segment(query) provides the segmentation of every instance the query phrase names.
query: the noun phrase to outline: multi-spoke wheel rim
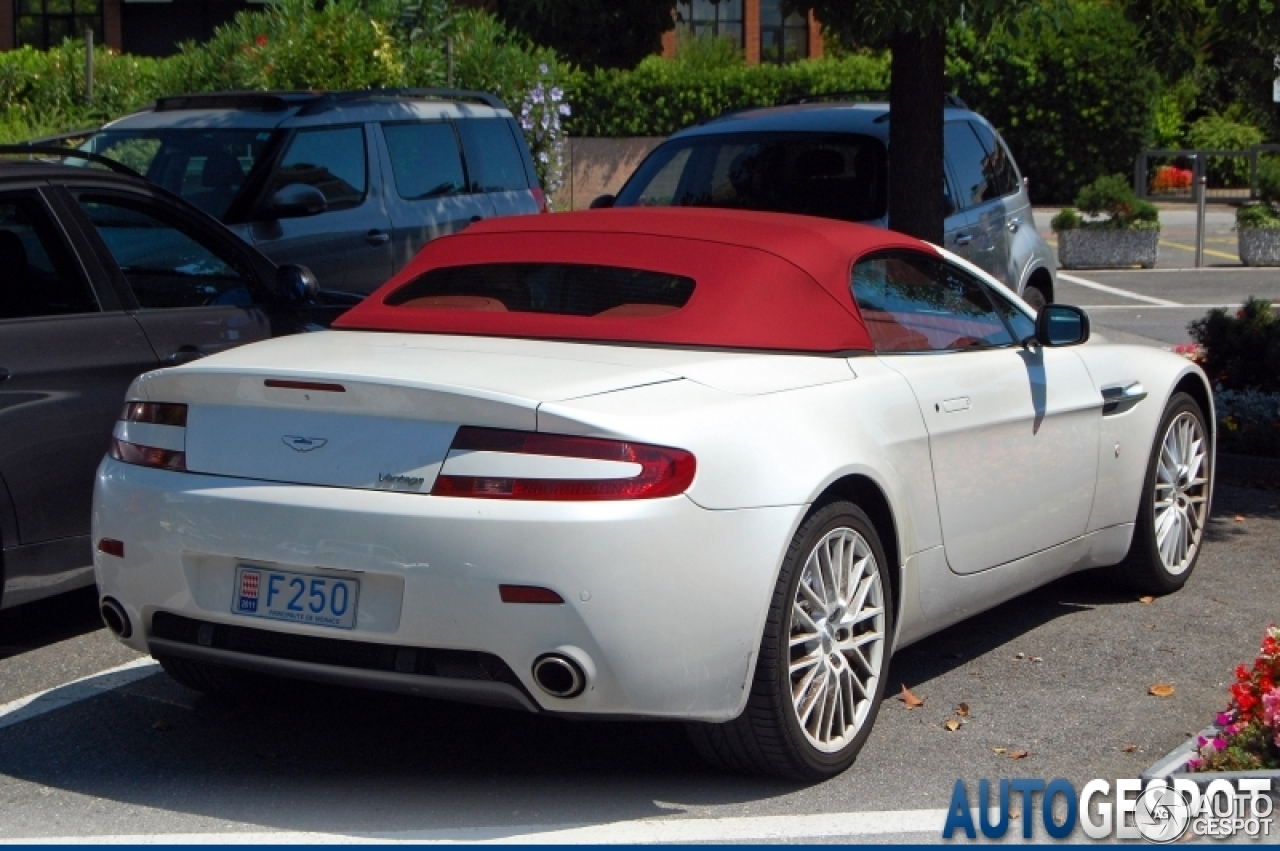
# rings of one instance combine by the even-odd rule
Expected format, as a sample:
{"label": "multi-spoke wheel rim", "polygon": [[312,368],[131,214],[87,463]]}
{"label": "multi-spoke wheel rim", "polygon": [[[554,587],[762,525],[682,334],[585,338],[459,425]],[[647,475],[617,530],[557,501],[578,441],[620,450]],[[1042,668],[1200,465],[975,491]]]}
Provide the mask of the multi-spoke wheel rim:
{"label": "multi-spoke wheel rim", "polygon": [[867,541],[851,528],[839,528],[829,531],[810,553],[803,567],[792,604],[789,631],[789,679],[795,716],[810,743],[822,752],[837,752],[847,745],[865,724],[877,693],[885,648],[885,597],[875,557]]}
{"label": "multi-spoke wheel rim", "polygon": [[1179,575],[1188,569],[1195,559],[1203,533],[1207,511],[1209,469],[1206,438],[1200,420],[1185,410],[1170,423],[1161,441],[1153,495],[1153,518],[1156,547],[1164,567],[1170,574]]}

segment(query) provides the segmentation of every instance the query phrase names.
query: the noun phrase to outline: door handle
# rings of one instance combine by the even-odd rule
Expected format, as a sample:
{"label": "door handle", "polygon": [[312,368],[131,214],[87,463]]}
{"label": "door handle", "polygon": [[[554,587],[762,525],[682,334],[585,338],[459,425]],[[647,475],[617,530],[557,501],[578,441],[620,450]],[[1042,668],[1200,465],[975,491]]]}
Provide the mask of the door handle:
{"label": "door handle", "polygon": [[1019,229],[1022,223],[1020,218],[1015,217],[1008,222],[1008,230],[1012,233],[1016,233]]}
{"label": "door handle", "polygon": [[966,246],[973,242],[973,234],[958,234],[955,238],[953,244],[957,246]]}
{"label": "door handle", "polygon": [[942,412],[950,413],[969,410],[971,406],[971,399],[968,397],[959,397],[945,400],[938,406]]}
{"label": "door handle", "polygon": [[190,362],[205,356],[205,353],[201,351],[194,345],[187,344],[182,346],[178,349],[162,358],[162,362],[167,366],[174,366]]}
{"label": "door handle", "polygon": [[0,368],[0,381],[6,380],[11,376],[11,372],[6,368]]}
{"label": "door handle", "polygon": [[366,236],[367,243],[373,246],[381,245],[387,243],[390,239],[390,234],[374,229],[368,232]]}

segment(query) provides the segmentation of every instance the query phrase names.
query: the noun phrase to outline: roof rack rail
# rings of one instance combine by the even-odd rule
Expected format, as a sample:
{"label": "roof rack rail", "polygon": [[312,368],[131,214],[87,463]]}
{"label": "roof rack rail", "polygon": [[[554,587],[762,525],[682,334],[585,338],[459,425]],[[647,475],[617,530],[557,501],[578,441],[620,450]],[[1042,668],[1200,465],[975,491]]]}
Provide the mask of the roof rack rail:
{"label": "roof rack rail", "polygon": [[[292,106],[286,98],[286,93],[269,92],[233,91],[222,92],[186,94],[159,98],[155,101],[154,111],[161,112],[200,109],[232,109],[265,112],[283,112]],[[304,96],[315,96],[313,92],[299,92],[294,94]]]}
{"label": "roof rack rail", "polygon": [[20,144],[0,145],[0,156],[19,155],[26,155],[29,159],[33,157],[55,157],[79,159],[100,165],[116,173],[145,180],[139,173],[117,161],[98,154],[71,148],[58,147],[50,145]]}
{"label": "roof rack rail", "polygon": [[[889,92],[885,90],[847,90],[843,91],[822,92],[807,94],[791,98],[785,101],[784,105],[795,105],[833,101],[878,102],[889,103]],[[949,93],[944,93],[944,105],[959,108],[968,109],[967,105],[959,96]]]}
{"label": "roof rack rail", "polygon": [[506,110],[508,105],[493,94],[471,90],[442,88],[377,88],[373,89],[318,93],[316,98],[305,104],[298,112],[299,117],[317,114],[339,103],[355,100],[383,97],[461,101],[479,103],[495,109]]}

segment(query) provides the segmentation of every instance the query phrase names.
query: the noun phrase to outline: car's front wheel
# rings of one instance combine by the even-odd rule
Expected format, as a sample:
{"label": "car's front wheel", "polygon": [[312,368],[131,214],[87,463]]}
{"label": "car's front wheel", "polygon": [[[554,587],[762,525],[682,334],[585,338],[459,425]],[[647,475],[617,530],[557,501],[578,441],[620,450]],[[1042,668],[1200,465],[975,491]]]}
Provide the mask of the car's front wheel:
{"label": "car's front wheel", "polygon": [[1162,417],[1150,455],[1130,551],[1121,567],[1122,575],[1132,589],[1144,594],[1162,595],[1178,590],[1186,583],[1197,561],[1208,517],[1211,478],[1212,448],[1203,412],[1197,402],[1189,394],[1177,393],[1170,400]]}
{"label": "car's front wheel", "polygon": [[815,510],[797,530],[783,563],[772,600],[747,705],[740,717],[724,724],[688,724],[691,741],[703,756],[719,767],[805,781],[823,780],[844,771],[852,764],[870,732],[884,693],[892,632],[892,614],[886,558],[875,528],[863,510],[848,502],[835,502]]}

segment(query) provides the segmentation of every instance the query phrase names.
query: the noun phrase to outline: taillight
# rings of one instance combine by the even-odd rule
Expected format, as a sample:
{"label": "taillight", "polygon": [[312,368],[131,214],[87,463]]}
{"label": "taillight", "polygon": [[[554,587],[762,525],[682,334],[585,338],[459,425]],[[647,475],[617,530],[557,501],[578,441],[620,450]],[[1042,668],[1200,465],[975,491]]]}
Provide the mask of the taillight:
{"label": "taillight", "polygon": [[688,489],[697,470],[694,456],[687,451],[620,440],[613,440],[477,427],[461,427],[456,434],[448,457],[432,488],[433,496],[552,501],[587,501],[655,498],[679,495]]}
{"label": "taillight", "polygon": [[539,213],[549,213],[550,211],[546,196],[541,188],[535,187],[530,190],[537,204]]}
{"label": "taillight", "polygon": [[116,425],[109,451],[110,457],[129,464],[179,471],[185,470],[185,429],[187,418],[187,406],[182,404],[139,402],[127,402]]}

